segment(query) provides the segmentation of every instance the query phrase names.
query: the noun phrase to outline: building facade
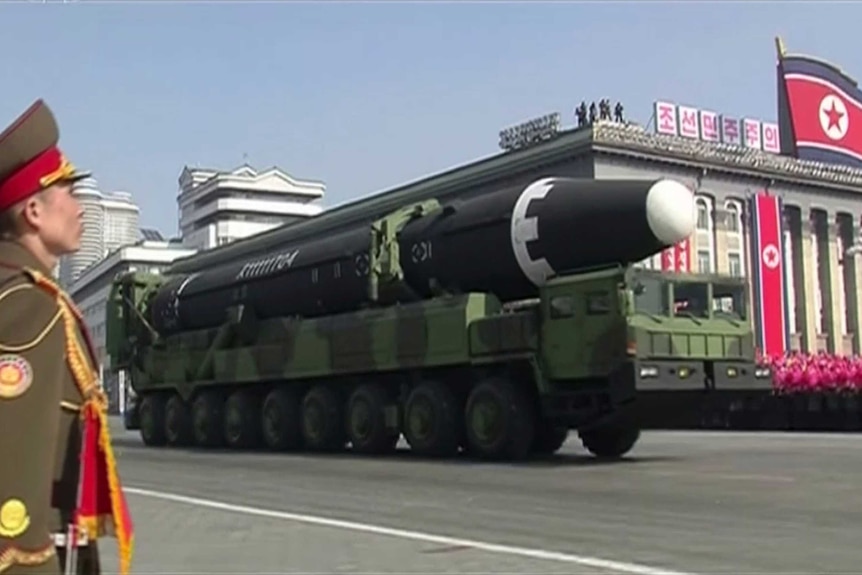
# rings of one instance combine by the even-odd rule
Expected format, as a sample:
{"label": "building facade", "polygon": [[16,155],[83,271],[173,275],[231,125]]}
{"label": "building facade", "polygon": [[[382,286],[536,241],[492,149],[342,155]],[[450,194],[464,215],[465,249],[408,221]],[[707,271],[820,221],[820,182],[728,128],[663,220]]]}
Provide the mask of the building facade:
{"label": "building facade", "polygon": [[69,289],[87,268],[102,260],[108,254],[121,246],[136,243],[139,233],[139,208],[133,201],[130,194],[121,192],[107,193],[101,191],[95,179],[89,178],[75,184],[74,192],[83,209],[83,232],[80,251],[60,258],[58,278],[64,288]]}
{"label": "building facade", "polygon": [[185,167],[179,178],[178,210],[179,230],[184,246],[191,249],[203,250],[222,245],[269,230],[280,225],[319,214],[324,209],[318,204],[325,194],[325,185],[321,182],[296,179],[277,167],[260,172],[249,166],[245,165],[232,171]]}
{"label": "building facade", "polygon": [[158,274],[174,259],[191,255],[195,251],[183,247],[176,242],[141,240],[131,245],[126,245],[115,250],[95,264],[84,270],[73,285],[69,293],[78,306],[91,333],[94,348],[100,362],[103,386],[110,399],[112,411],[117,412],[123,404],[125,385],[118,377],[110,372],[110,358],[106,351],[106,307],[112,282],[118,275],[130,271],[140,271]]}

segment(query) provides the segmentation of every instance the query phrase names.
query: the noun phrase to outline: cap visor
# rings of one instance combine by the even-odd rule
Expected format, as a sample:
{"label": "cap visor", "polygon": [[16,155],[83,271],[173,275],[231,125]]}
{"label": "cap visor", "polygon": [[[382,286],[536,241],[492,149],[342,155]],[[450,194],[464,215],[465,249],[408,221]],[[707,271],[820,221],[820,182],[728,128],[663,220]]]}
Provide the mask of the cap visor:
{"label": "cap visor", "polygon": [[91,177],[91,172],[77,172],[70,176],[61,179],[60,181],[75,183],[84,179]]}

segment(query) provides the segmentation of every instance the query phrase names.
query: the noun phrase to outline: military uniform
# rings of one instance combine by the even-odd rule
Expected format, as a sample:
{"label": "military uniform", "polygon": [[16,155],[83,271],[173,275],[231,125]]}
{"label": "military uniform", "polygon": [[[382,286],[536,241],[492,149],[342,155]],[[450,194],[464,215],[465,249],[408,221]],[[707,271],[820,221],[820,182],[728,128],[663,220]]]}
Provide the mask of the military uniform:
{"label": "military uniform", "polygon": [[[77,507],[82,425],[78,412],[90,393],[102,393],[97,389],[83,391],[70,362],[71,350],[89,348],[85,328],[72,303],[51,280],[51,273],[26,248],[12,240],[0,240],[0,420],[4,431],[0,435],[0,575],[63,574],[67,528]],[[0,135],[0,212],[55,182],[74,180],[88,176],[76,171],[56,146],[60,135],[52,112],[39,100]],[[95,541],[84,538],[77,550],[79,573],[99,573],[99,562]],[[91,352],[87,357],[87,369],[93,370],[96,364]]]}

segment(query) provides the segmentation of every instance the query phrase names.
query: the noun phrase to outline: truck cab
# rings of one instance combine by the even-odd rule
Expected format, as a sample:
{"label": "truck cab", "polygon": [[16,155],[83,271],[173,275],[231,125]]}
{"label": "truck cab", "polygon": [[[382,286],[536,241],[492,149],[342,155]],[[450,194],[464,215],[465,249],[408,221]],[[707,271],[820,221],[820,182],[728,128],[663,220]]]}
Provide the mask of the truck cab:
{"label": "truck cab", "polygon": [[747,287],[744,278],[715,275],[668,273],[631,267],[627,272],[626,289],[628,293],[627,313],[630,353],[638,364],[638,388],[642,390],[756,390],[771,389],[771,372],[756,365],[754,335]]}
{"label": "truck cab", "polygon": [[621,266],[575,273],[552,279],[542,288],[541,321],[542,360],[548,379],[558,382],[577,381],[582,385],[598,380],[609,381],[618,394],[659,392],[752,391],[771,389],[771,375],[768,369],[757,366],[747,287],[743,278],[713,275],[673,274],[630,266]]}

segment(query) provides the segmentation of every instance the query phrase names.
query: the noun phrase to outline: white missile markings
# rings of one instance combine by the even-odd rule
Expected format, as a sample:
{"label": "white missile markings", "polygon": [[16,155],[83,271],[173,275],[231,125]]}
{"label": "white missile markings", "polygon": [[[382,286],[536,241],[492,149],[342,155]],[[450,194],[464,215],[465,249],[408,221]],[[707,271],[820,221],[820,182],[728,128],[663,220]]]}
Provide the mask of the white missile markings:
{"label": "white missile markings", "polygon": [[292,250],[290,251],[281,253],[265,258],[245,263],[234,279],[238,280],[249,279],[257,277],[262,277],[281,270],[291,267],[300,250]]}
{"label": "white missile markings", "polygon": [[511,246],[519,266],[526,277],[537,287],[543,286],[549,277],[554,275],[555,271],[544,257],[533,260],[530,255],[526,243],[539,239],[538,222],[537,217],[527,217],[527,211],[532,201],[536,199],[543,199],[553,187],[554,178],[544,178],[537,181],[528,186],[518,198],[512,212],[510,232]]}

